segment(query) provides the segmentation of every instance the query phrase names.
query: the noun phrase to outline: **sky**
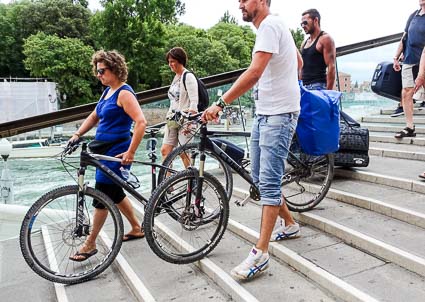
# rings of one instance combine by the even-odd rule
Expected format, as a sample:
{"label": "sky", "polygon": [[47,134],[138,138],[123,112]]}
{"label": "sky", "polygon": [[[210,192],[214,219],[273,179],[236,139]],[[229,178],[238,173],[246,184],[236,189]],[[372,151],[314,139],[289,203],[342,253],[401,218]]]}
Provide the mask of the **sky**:
{"label": "sky", "polygon": [[[419,8],[419,0],[409,0],[401,2],[397,0],[364,0],[350,1],[316,0],[289,1],[285,0],[271,0],[271,12],[280,16],[289,28],[293,29],[300,28],[301,13],[310,8],[315,8],[321,13],[321,28],[332,36],[337,47],[398,33],[403,31],[408,17],[413,11]],[[249,23],[242,21],[238,0],[213,0],[209,1],[197,0],[183,0],[186,5],[186,14],[179,19],[183,22],[201,28],[207,29],[214,26],[227,9],[238,21],[240,25]],[[339,70],[351,74],[353,81],[359,81],[370,80],[377,64],[383,61],[391,61],[396,51],[397,43],[386,46],[345,56],[339,57],[337,62]]]}
{"label": "sky", "polygon": [[[404,1],[394,0],[366,0],[346,1],[324,0],[294,0],[290,1],[284,0],[271,0],[271,13],[280,15],[290,29],[300,28],[301,13],[307,9],[312,8],[318,9],[322,17],[321,25],[322,29],[330,34],[333,38],[337,47],[398,33],[403,31],[408,17],[414,10],[419,8],[419,0],[408,0]],[[208,29],[217,23],[227,10],[237,19],[240,25],[250,24],[242,21],[238,0],[182,0],[186,5],[186,12],[184,16],[180,17],[180,21],[198,28]],[[394,44],[338,58],[338,64],[339,70],[352,74],[352,80],[357,81],[370,80],[377,64],[383,61],[392,61],[397,45]],[[97,0],[89,0],[89,7],[93,10],[101,8]],[[0,0],[3,4],[11,0]]]}

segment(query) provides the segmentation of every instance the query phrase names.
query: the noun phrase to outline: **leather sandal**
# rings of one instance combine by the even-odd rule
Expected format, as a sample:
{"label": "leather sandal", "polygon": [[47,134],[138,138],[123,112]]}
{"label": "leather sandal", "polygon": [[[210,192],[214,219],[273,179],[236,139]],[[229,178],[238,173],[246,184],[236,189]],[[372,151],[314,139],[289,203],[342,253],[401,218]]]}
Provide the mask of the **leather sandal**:
{"label": "leather sandal", "polygon": [[395,134],[395,138],[413,137],[416,137],[415,129],[415,125],[413,128],[406,127],[402,130],[398,132]]}

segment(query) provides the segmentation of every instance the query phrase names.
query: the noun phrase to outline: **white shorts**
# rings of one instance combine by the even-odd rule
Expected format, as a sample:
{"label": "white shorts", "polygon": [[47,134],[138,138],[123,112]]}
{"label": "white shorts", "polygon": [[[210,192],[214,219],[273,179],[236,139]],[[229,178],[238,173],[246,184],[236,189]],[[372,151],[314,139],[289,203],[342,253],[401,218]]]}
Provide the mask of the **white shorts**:
{"label": "white shorts", "polygon": [[175,147],[178,145],[182,145],[187,143],[188,142],[193,138],[193,134],[191,133],[185,135],[182,128],[178,129],[169,129],[168,126],[165,126],[165,131],[164,135],[163,144],[171,145]]}
{"label": "white shorts", "polygon": [[411,88],[415,87],[414,77],[413,72],[413,67],[417,64],[403,64],[402,67],[401,77],[402,79],[402,87],[405,88]]}

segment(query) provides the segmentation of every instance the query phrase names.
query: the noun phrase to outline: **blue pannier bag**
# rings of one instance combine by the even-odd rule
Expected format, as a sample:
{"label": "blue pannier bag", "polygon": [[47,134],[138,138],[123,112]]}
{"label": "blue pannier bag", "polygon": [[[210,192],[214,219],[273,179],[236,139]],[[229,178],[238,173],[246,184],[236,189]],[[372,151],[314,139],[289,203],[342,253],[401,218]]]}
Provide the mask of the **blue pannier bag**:
{"label": "blue pannier bag", "polygon": [[304,87],[300,80],[301,98],[301,110],[296,131],[302,150],[309,155],[323,155],[335,152],[339,149],[339,136],[340,132],[339,123],[339,103],[342,93],[337,91],[329,90],[309,90]]}

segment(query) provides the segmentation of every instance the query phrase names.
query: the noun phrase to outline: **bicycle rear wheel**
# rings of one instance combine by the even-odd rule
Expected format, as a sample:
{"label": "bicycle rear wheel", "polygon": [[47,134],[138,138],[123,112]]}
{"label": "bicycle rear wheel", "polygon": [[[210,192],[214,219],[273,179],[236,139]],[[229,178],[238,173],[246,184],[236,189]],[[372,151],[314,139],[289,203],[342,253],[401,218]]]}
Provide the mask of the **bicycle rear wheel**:
{"label": "bicycle rear wheel", "polygon": [[[233,189],[233,178],[231,169],[222,159],[207,149],[205,152],[206,156],[206,161],[205,170],[212,175],[221,181],[226,192],[226,196],[230,201]],[[190,143],[175,148],[165,159],[162,165],[178,171],[185,170],[185,166],[183,165],[182,156],[186,156],[188,161],[193,162],[193,166],[198,168],[199,160],[200,156],[198,147],[198,143]],[[167,170],[163,168],[159,170],[158,177],[158,184],[162,182],[167,176]]]}
{"label": "bicycle rear wheel", "polygon": [[[65,186],[52,190],[44,195],[31,206],[23,221],[20,232],[20,245],[23,256],[32,270],[45,279],[55,282],[67,284],[81,283],[90,279],[104,271],[112,262],[120,250],[123,234],[123,222],[118,209],[108,196],[97,190],[87,187],[84,198],[84,205],[82,210],[84,214],[83,228],[79,235],[76,234],[76,217],[78,186]],[[94,198],[108,210],[108,216],[100,234],[96,241],[97,253],[83,262],[76,262],[68,259],[78,251],[85,241],[92,228],[94,208],[92,204]]]}
{"label": "bicycle rear wheel", "polygon": [[[229,206],[224,188],[215,177],[205,172],[202,187],[202,198],[197,206],[195,200],[196,188],[199,178],[197,169],[189,169],[177,173],[165,179],[153,193],[147,205],[144,220],[144,225],[147,242],[154,253],[167,262],[179,264],[187,264],[201,259],[211,252],[220,241],[227,226],[229,215]],[[174,189],[169,194],[171,186]]]}
{"label": "bicycle rear wheel", "polygon": [[[288,157],[286,164],[285,171],[281,184],[282,188],[282,192],[286,200],[287,205],[290,210],[296,212],[304,212],[312,209],[320,203],[326,195],[330,187],[333,177],[334,162],[333,158],[333,154],[329,154],[321,156],[314,156],[303,153],[299,147],[298,142],[294,141],[291,147],[291,152]],[[295,157],[305,164],[304,168],[295,158]]]}

